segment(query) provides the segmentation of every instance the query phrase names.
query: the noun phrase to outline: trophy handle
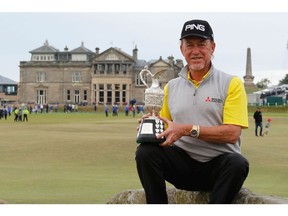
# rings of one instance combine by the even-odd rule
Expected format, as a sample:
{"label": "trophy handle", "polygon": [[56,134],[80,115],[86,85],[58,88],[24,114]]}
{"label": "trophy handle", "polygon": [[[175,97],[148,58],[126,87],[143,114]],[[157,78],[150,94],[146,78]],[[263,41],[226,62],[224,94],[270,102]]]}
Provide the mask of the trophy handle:
{"label": "trophy handle", "polygon": [[159,85],[159,78],[163,75],[166,70],[162,70],[157,72],[153,75],[151,72],[151,71],[148,70],[148,66],[145,66],[144,69],[142,69],[139,75],[141,80],[147,88],[149,88],[148,84],[145,81],[143,77],[143,75],[146,75],[148,73],[152,78],[152,87],[158,87]]}
{"label": "trophy handle", "polygon": [[154,88],[152,87],[156,88],[159,87],[160,83],[159,85],[159,80],[162,75],[167,71],[165,69],[157,72],[153,75],[152,76],[152,86],[150,87]]}
{"label": "trophy handle", "polygon": [[148,89],[149,87],[145,81],[143,77],[144,76],[142,75],[147,73],[151,75],[152,76],[153,76],[151,72],[149,71],[147,66],[145,66],[144,69],[142,69],[139,75],[141,80]]}

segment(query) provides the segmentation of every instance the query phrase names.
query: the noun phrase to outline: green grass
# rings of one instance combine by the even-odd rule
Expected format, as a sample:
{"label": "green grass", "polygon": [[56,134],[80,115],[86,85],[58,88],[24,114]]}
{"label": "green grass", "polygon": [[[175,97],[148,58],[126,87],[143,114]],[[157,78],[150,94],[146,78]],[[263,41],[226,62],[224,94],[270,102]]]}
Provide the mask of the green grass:
{"label": "green grass", "polygon": [[[134,158],[136,146],[135,142],[137,122],[138,118],[126,117],[123,113],[116,117],[110,116],[105,118],[104,113],[55,113],[53,114],[36,114],[29,115],[29,122],[14,122],[12,117],[6,120],[0,120],[0,198],[12,204],[95,204],[104,204],[117,193],[125,190],[142,188],[136,171]],[[254,137],[254,126],[250,113],[250,128],[243,131],[242,153],[250,160],[250,173],[244,186],[256,193],[288,197],[288,187],[287,183],[288,175],[287,169],[288,163],[288,145],[286,137],[288,121],[288,114],[268,114],[273,119],[268,137]],[[263,113],[265,119],[266,113]]]}
{"label": "green grass", "polygon": [[[250,162],[250,172],[245,184],[245,186],[260,194],[272,195],[276,195],[284,197],[288,197],[288,187],[287,183],[288,177],[288,145],[287,138],[288,114],[267,113],[263,113],[265,121],[271,116],[272,120],[268,136],[260,137],[255,137],[254,132],[254,123],[251,116],[249,122],[250,126],[248,130],[243,130],[243,138],[242,153],[247,157]],[[263,122],[264,126],[266,122]]]}

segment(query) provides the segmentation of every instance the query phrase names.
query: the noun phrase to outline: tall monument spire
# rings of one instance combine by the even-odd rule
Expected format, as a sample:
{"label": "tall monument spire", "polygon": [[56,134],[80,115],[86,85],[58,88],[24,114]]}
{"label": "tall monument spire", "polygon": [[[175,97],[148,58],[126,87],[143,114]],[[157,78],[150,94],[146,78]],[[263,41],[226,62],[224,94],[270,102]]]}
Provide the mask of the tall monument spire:
{"label": "tall monument spire", "polygon": [[247,86],[255,86],[254,82],[253,84],[254,76],[252,74],[252,68],[251,53],[251,49],[249,48],[247,48],[247,52],[246,69],[246,75],[242,78],[244,78],[244,85]]}

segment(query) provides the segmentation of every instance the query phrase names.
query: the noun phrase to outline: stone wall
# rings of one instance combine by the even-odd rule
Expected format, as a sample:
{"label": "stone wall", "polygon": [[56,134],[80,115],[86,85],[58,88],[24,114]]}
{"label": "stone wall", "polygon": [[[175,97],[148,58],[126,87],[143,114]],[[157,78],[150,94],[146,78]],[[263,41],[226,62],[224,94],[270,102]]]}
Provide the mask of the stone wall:
{"label": "stone wall", "polygon": [[[175,188],[168,188],[167,190],[168,200],[169,204],[207,204],[209,199],[209,192],[187,191],[179,190]],[[245,188],[242,188],[239,193],[235,199],[233,203],[236,204],[288,204],[288,198],[282,198],[274,196],[269,196],[257,195],[253,193],[249,190]],[[128,190],[120,193],[116,195],[107,202],[107,204],[145,204],[146,202],[145,194],[143,188],[138,190]]]}

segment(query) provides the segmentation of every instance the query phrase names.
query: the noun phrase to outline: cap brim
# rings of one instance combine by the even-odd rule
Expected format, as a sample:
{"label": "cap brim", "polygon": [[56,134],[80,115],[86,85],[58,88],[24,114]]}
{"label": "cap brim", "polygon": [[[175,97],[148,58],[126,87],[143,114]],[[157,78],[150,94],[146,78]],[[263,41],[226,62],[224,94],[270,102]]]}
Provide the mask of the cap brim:
{"label": "cap brim", "polygon": [[179,39],[181,40],[188,37],[198,37],[208,39],[212,39],[210,37],[197,34],[190,34],[183,36]]}

